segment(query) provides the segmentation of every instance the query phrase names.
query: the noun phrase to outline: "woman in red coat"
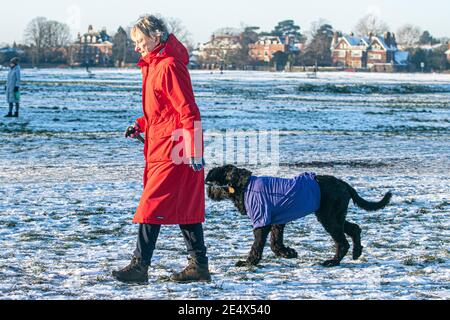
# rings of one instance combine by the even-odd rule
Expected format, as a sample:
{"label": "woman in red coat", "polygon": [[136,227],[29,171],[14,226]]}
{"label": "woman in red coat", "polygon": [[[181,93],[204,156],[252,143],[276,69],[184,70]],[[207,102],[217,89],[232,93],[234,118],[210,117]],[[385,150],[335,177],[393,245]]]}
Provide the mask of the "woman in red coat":
{"label": "woman in red coat", "polygon": [[137,247],[130,265],[121,270],[112,272],[117,280],[124,282],[148,282],[148,270],[159,233],[162,225],[180,225],[190,258],[189,263],[185,270],[172,276],[172,280],[182,282],[210,280],[202,224],[205,220],[203,141],[200,113],[195,101],[190,77],[187,67],[189,56],[186,49],[173,34],[168,34],[165,22],[151,14],[141,18],[132,30],[131,35],[135,45],[135,49],[142,56],[138,64],[141,68],[143,80],[143,117],[137,119],[135,125],[127,129],[126,136],[136,137],[141,133],[145,134],[144,154],[146,162],[144,177],[144,191],[132,223],[139,224]]}

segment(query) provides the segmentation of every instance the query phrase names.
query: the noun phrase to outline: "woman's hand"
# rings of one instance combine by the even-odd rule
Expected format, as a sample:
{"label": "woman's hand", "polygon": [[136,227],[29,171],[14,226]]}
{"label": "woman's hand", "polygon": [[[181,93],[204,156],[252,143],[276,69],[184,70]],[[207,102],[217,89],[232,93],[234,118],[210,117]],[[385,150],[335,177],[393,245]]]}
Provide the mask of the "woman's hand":
{"label": "woman's hand", "polygon": [[195,172],[199,172],[199,171],[203,170],[204,166],[205,166],[205,162],[204,158],[191,158],[190,161],[190,166]]}
{"label": "woman's hand", "polygon": [[128,127],[125,133],[125,138],[138,138],[142,132],[138,123],[135,123],[135,124]]}

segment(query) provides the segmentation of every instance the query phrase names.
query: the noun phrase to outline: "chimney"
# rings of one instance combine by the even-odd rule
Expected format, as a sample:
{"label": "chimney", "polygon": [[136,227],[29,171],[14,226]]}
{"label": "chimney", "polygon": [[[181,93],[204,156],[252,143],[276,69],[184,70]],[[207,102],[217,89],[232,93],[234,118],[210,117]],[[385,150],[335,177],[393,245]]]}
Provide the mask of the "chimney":
{"label": "chimney", "polygon": [[337,31],[336,30],[333,34],[332,48],[333,47],[335,47],[337,45],[339,37],[339,35]]}
{"label": "chimney", "polygon": [[387,46],[390,47],[391,45],[391,33],[389,32],[385,32],[384,35],[384,40]]}
{"label": "chimney", "polygon": [[392,33],[391,44],[393,46],[397,48],[397,44],[396,40],[395,33]]}

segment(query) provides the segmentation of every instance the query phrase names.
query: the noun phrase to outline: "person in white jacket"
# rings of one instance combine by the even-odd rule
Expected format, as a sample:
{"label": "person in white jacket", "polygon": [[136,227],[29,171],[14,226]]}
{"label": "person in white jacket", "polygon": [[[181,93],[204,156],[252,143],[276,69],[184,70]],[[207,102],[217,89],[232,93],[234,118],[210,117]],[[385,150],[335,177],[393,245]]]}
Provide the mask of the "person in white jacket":
{"label": "person in white jacket", "polygon": [[[7,81],[5,89],[6,91],[6,97],[9,104],[9,111],[6,117],[18,117],[19,115],[20,94],[19,89],[20,91],[20,77],[21,77],[20,73],[19,58],[14,58],[10,60],[10,69],[8,73]],[[12,112],[15,103],[16,107],[14,115]]]}

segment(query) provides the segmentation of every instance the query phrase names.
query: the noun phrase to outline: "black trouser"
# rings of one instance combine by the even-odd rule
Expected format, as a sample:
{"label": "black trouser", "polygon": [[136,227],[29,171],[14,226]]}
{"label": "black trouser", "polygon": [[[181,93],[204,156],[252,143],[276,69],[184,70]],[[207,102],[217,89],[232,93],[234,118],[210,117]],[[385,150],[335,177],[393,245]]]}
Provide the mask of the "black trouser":
{"label": "black trouser", "polygon": [[[192,225],[179,225],[187,248],[188,253],[197,263],[202,264],[208,263],[208,259],[206,256],[206,248],[204,242],[203,228],[201,224],[196,224]],[[155,248],[156,242],[160,232],[161,226],[159,225],[140,224],[139,228],[137,246],[133,256],[140,259],[145,263],[150,264]]]}
{"label": "black trouser", "polygon": [[[9,103],[9,113],[13,113],[12,112],[14,105],[13,103]],[[19,109],[19,103],[15,103],[16,107],[16,111],[14,112],[18,113]]]}

